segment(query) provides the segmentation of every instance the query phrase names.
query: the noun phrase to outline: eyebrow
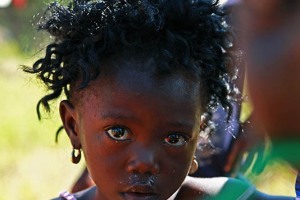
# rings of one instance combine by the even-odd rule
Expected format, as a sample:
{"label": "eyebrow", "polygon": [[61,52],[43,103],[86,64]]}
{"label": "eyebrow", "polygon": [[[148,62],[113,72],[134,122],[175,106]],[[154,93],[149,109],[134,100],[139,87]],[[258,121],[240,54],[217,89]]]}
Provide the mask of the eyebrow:
{"label": "eyebrow", "polygon": [[98,116],[100,116],[102,120],[111,119],[126,120],[130,120],[139,121],[139,119],[133,116],[126,114],[127,115],[120,113],[116,113],[110,112],[112,113],[102,113]]}
{"label": "eyebrow", "polygon": [[169,124],[173,127],[181,128],[186,129],[193,129],[195,125],[193,122],[187,121],[185,121],[181,120],[183,121],[168,122],[168,124]]}
{"label": "eyebrow", "polygon": [[[102,113],[100,114],[101,120],[113,120],[111,119],[118,120],[122,120],[126,121],[126,120],[130,121],[134,121],[135,123],[142,124],[141,120],[138,118],[131,115],[119,113],[109,112],[107,113]],[[189,120],[179,120],[177,121],[166,121],[165,125],[166,124],[171,127],[185,129],[191,130],[194,128],[195,124],[195,123]]]}

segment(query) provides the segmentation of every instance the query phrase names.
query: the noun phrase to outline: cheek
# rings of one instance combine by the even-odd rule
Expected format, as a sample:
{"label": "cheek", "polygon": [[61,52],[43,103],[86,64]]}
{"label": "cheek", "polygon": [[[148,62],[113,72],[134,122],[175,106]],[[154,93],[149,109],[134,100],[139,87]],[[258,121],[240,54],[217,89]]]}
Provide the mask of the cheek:
{"label": "cheek", "polygon": [[185,178],[185,177],[188,173],[190,168],[190,165],[192,161],[195,154],[196,147],[197,143],[197,139],[193,139],[195,140],[189,142],[187,147],[185,151],[181,151],[177,153],[172,152],[171,154],[169,151],[168,155],[169,153],[170,162],[173,162],[168,164],[170,172],[169,170],[169,172],[172,178],[176,173],[176,177],[180,177]]}
{"label": "cheek", "polygon": [[[123,153],[120,149],[119,145],[116,145],[115,142],[109,139],[105,132],[99,132],[95,131],[98,129],[92,127],[92,124],[85,124],[82,128],[80,132],[80,138],[87,165],[91,168],[105,169],[108,166],[113,166],[119,162],[120,158],[124,157]],[[116,155],[120,155],[121,156],[116,156]]]}
{"label": "cheek", "polygon": [[[83,148],[84,154],[85,154],[86,164],[92,177],[94,181],[98,187],[102,188],[103,191],[108,191],[115,190],[118,184],[126,178],[124,173],[126,166],[126,161],[128,158],[128,152],[122,150],[125,146],[116,144],[112,141],[108,141],[109,139],[103,135],[101,136],[93,136],[89,138],[86,138],[86,142]],[[115,185],[115,187],[107,188],[107,185]]]}
{"label": "cheek", "polygon": [[196,142],[192,142],[183,150],[176,149],[170,150],[164,150],[160,152],[161,166],[161,171],[159,175],[160,179],[160,184],[161,188],[163,188],[165,195],[166,193],[165,199],[173,193],[180,187],[187,176],[189,172],[191,162],[192,162],[193,157],[195,148],[196,148]]}
{"label": "cheek", "polygon": [[85,155],[88,160],[93,161],[101,162],[102,163],[100,167],[103,166],[115,163],[120,160],[124,157],[125,151],[122,151],[123,145],[119,145],[117,141],[113,141],[110,139],[108,137],[105,133],[96,133],[98,134],[93,134],[85,137],[85,142],[82,148],[86,155]]}

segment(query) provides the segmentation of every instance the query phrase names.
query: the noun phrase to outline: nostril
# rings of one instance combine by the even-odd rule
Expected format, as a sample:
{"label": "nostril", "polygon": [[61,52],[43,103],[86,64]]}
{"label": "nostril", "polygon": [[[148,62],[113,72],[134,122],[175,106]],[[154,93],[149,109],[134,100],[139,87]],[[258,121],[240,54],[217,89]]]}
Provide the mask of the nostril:
{"label": "nostril", "polygon": [[129,172],[143,174],[158,174],[160,170],[159,169],[159,165],[157,163],[153,163],[149,162],[139,161],[136,160],[129,163],[128,164],[127,168]]}
{"label": "nostril", "polygon": [[155,145],[151,144],[147,144],[143,142],[139,141],[136,141],[135,143],[131,145],[130,153],[127,162],[127,170],[132,173],[154,175],[159,173],[160,171],[159,159],[160,155],[160,150]]}
{"label": "nostril", "polygon": [[130,161],[127,164],[127,170],[132,173],[145,174],[158,174],[160,170],[159,167],[160,169],[158,162],[155,161],[155,159],[148,155],[144,155],[142,158],[136,157],[132,157]]}

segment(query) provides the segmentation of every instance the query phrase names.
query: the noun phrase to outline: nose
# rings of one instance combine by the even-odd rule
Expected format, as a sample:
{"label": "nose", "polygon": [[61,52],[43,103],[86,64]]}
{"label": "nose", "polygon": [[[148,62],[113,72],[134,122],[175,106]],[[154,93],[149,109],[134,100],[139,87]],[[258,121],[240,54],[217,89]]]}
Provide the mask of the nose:
{"label": "nose", "polygon": [[130,157],[127,164],[127,171],[133,173],[154,175],[159,173],[160,172],[160,168],[159,164],[157,160],[158,156],[157,157],[158,151],[155,147],[148,147],[141,145],[135,145],[135,146],[132,150]]}

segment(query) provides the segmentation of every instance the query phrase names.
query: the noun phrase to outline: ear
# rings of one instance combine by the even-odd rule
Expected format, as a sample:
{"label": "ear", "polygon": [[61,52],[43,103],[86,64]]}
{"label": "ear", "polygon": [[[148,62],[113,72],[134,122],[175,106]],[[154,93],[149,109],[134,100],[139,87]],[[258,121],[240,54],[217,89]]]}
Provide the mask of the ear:
{"label": "ear", "polygon": [[198,167],[198,163],[196,159],[196,157],[194,157],[190,166],[189,173],[189,174],[193,174],[197,171]]}
{"label": "ear", "polygon": [[61,101],[59,108],[61,120],[62,120],[64,128],[67,133],[69,137],[71,142],[74,149],[79,149],[81,148],[81,144],[78,132],[78,120],[75,108],[74,107],[68,100],[65,100]]}

